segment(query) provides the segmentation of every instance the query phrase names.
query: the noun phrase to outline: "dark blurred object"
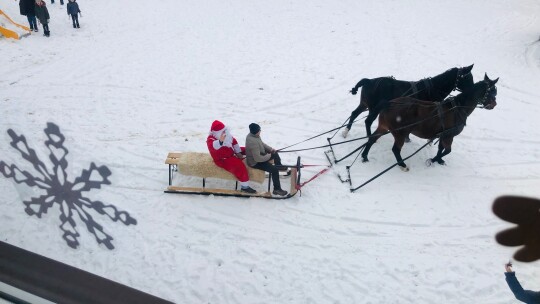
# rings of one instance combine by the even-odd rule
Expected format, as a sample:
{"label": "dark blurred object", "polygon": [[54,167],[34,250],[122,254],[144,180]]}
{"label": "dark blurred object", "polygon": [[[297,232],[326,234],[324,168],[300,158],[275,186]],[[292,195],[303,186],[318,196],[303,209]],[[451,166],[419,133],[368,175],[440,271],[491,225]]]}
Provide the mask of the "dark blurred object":
{"label": "dark blurred object", "polygon": [[[37,254],[4,242],[0,241],[0,282],[7,285],[0,290],[0,303],[50,303],[87,304],[173,304],[171,302],[133,288],[60,262]],[[22,292],[15,292],[18,289],[30,294],[30,296]],[[3,298],[11,300],[9,302],[3,302]],[[36,297],[41,299],[46,301],[38,301]],[[117,271],[115,268],[112,272]]]}
{"label": "dark blurred object", "polygon": [[496,239],[499,244],[507,246],[519,246],[524,245],[524,247],[518,250],[514,255],[515,260],[523,262],[532,262],[540,259],[540,200],[531,198],[515,196],[503,196],[496,199],[493,204],[493,212],[499,217],[504,220],[518,225],[517,227],[511,228],[497,233]]}

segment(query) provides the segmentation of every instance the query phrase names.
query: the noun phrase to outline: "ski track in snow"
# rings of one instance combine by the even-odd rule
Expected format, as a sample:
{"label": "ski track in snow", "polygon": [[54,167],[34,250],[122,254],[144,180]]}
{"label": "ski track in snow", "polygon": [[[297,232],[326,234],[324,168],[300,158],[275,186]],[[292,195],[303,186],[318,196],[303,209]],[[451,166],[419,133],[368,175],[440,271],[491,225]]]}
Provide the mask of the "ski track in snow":
{"label": "ski track in snow", "polygon": [[[78,222],[81,246],[74,251],[65,245],[58,229],[60,212],[54,207],[40,219],[27,216],[21,201],[36,195],[35,191],[0,177],[0,237],[7,242],[178,303],[507,303],[514,300],[504,280],[503,264],[515,250],[495,244],[494,233],[510,226],[491,214],[491,204],[498,195],[513,194],[540,197],[539,112],[537,86],[540,79],[539,4],[534,1],[437,1],[414,4],[389,0],[297,3],[284,1],[253,3],[240,0],[224,2],[180,3],[170,0],[134,5],[124,0],[106,1],[80,2],[83,13],[80,30],[73,30],[62,6],[48,4],[51,15],[51,38],[37,34],[19,41],[0,40],[0,103],[0,160],[26,167],[20,156],[9,144],[8,128],[24,135],[43,161],[48,161],[43,130],[49,121],[60,125],[68,151],[68,179],[72,180],[92,162],[111,168],[111,184],[89,192],[88,197],[128,211],[139,223],[129,227],[95,216],[113,238],[114,251],[100,247]],[[215,118],[223,121],[242,144],[251,121],[262,125],[264,141],[279,149],[339,126],[359,104],[359,95],[353,96],[348,92],[360,79],[393,75],[396,79],[415,80],[436,75],[449,68],[473,64],[474,81],[482,80],[485,72],[492,78],[500,77],[496,109],[489,111],[477,109],[468,120],[466,129],[454,141],[452,153],[444,157],[447,165],[426,167],[425,160],[434,156],[438,147],[430,145],[406,162],[412,171],[405,173],[395,168],[354,193],[337,179],[356,154],[305,186],[302,194],[285,201],[164,194],[168,167],[163,163],[168,151],[207,151],[205,141],[210,124]],[[368,164],[357,160],[351,171],[354,188],[394,163],[391,136],[384,136],[372,148]],[[285,163],[294,163],[299,154],[304,164],[324,165],[302,170],[305,181],[327,165],[324,149],[282,154]],[[525,289],[538,287],[538,263],[515,265]],[[0,8],[23,25],[27,20],[18,14],[17,1],[3,4]],[[335,131],[288,149],[298,149],[323,145]],[[334,147],[338,158],[347,154],[365,141],[361,140]],[[347,139],[365,136],[362,112]],[[426,142],[413,136],[411,143],[405,145],[401,154],[406,157]],[[200,179],[176,175],[174,184],[200,185]],[[209,179],[207,187],[234,188],[234,182]],[[332,142],[345,140],[337,133]],[[267,184],[253,186],[263,191]]]}

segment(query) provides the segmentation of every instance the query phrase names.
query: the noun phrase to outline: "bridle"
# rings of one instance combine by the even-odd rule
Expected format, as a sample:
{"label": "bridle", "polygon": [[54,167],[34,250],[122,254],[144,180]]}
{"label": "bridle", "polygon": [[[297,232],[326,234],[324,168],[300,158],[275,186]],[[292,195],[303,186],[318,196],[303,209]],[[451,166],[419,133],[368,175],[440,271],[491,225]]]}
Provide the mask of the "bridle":
{"label": "bridle", "polygon": [[459,88],[458,89],[459,81],[463,79],[468,75],[472,74],[472,72],[470,71],[466,73],[464,73],[462,72],[463,68],[458,68],[458,71],[454,83],[453,87],[451,91],[458,90],[456,91],[463,92],[463,90]]}
{"label": "bridle", "polygon": [[491,85],[490,87],[490,83],[487,81],[485,81],[487,86],[488,86],[484,95],[480,101],[478,102],[477,103],[477,107],[480,108],[486,108],[486,105],[484,104],[486,101],[488,97],[493,97],[494,99],[497,94],[497,89],[495,85]]}
{"label": "bridle", "polygon": [[459,81],[463,79],[468,75],[472,73],[470,70],[468,73],[463,74],[462,71],[463,68],[459,68],[458,71],[455,82],[454,86],[452,91],[457,90],[460,92],[464,92],[462,90],[458,88]]}
{"label": "bridle", "polygon": [[[444,132],[449,132],[450,130],[463,128],[467,119],[468,114],[466,113],[464,108],[471,108],[469,107],[461,106],[456,104],[455,97],[450,97],[441,103],[437,103],[437,114],[440,118],[442,127]],[[449,129],[445,130],[445,126],[443,116],[444,114],[442,108],[444,104],[451,104],[451,109],[455,109],[454,116],[456,120],[461,123]],[[486,91],[483,96],[483,97],[476,101],[476,107],[483,108],[488,108],[484,104],[488,97],[491,96],[495,97],[497,93],[496,85],[491,85],[490,81],[484,81],[487,87]]]}

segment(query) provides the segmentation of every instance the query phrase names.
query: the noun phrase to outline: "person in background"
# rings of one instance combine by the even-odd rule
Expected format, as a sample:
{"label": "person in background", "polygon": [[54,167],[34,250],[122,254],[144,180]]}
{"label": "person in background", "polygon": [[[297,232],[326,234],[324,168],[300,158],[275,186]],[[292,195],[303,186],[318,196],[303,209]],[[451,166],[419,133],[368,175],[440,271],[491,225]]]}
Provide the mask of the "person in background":
{"label": "person in background", "polygon": [[35,9],[35,11],[37,18],[43,26],[44,32],[44,36],[49,37],[50,33],[48,24],[50,20],[50,16],[48,10],[44,1],[42,0],[36,0]]}
{"label": "person in background", "polygon": [[20,0],[19,4],[20,8],[20,14],[26,16],[28,20],[30,26],[30,30],[36,32],[38,32],[38,28],[37,23],[35,12],[35,7],[34,0]]}
{"label": "person in background", "polygon": [[[268,172],[271,174],[274,187],[273,194],[276,195],[283,196],[287,195],[287,191],[282,190],[281,187],[279,177],[279,170],[276,166],[281,166],[281,160],[276,150],[264,143],[260,137],[261,127],[255,123],[251,123],[249,126],[250,133],[246,137],[246,159],[248,166]],[[269,162],[273,160],[275,165]]]}
{"label": "person in background", "polygon": [[215,120],[211,126],[210,133],[207,139],[207,147],[216,165],[226,170],[234,175],[240,183],[241,187],[241,191],[248,193],[256,193],[256,191],[249,186],[249,177],[247,169],[242,160],[244,157],[242,153],[243,152],[236,139],[231,135],[229,131],[222,122]]}
{"label": "person in background", "polygon": [[79,15],[81,12],[77,3],[76,0],[69,0],[69,2],[67,5],[67,14],[71,16],[73,23],[73,28],[80,28],[78,17],[78,13]]}
{"label": "person in background", "polygon": [[517,300],[529,304],[540,304],[540,292],[537,292],[529,290],[524,290],[517,279],[515,272],[511,269],[512,265],[509,261],[509,263],[505,264],[505,268],[506,272],[505,273],[507,283]]}

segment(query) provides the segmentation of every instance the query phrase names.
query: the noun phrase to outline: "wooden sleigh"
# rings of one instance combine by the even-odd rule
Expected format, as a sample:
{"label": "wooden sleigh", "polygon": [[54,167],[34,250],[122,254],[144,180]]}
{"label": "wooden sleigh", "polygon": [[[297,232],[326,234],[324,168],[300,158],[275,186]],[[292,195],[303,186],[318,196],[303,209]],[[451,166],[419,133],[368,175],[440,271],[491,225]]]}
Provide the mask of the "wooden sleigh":
{"label": "wooden sleigh", "polygon": [[[281,166],[291,168],[290,181],[290,190],[287,196],[272,196],[270,191],[272,179],[270,175],[268,178],[268,190],[265,192],[259,192],[251,194],[238,190],[238,182],[235,176],[229,172],[215,165],[211,157],[208,153],[189,152],[169,152],[164,163],[168,165],[169,185],[164,192],[167,193],[190,194],[243,197],[260,197],[270,199],[287,199],[294,196],[298,191],[298,186],[300,183],[301,170],[300,157],[298,157],[296,165],[285,165]],[[202,187],[184,187],[172,185],[175,171],[186,176],[194,176],[202,178]],[[206,178],[212,178],[230,180],[236,180],[235,189],[206,188]],[[264,171],[252,168],[246,165],[251,182],[264,183],[266,176]]]}

